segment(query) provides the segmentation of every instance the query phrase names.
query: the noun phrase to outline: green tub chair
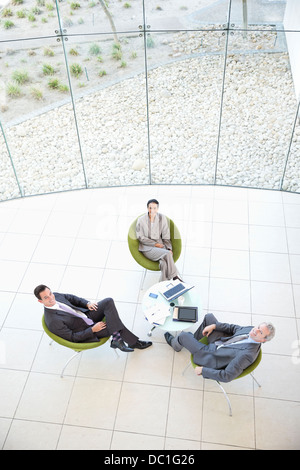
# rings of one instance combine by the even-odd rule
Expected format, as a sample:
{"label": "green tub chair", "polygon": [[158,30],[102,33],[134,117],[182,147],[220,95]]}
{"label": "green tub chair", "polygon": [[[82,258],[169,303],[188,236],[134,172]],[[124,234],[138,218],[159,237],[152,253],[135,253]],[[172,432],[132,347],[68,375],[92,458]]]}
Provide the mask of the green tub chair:
{"label": "green tub chair", "polygon": [[[147,270],[154,271],[160,271],[159,261],[154,261],[150,260],[144,256],[142,252],[139,251],[139,242],[136,236],[136,227],[137,221],[140,216],[139,216],[131,223],[128,234],[128,246],[131,254],[137,263],[145,269],[141,285],[141,290],[143,287],[144,281],[147,271]],[[181,253],[182,247],[182,242],[181,238],[180,233],[173,220],[167,217],[170,229],[170,236],[172,244],[173,258],[175,263],[179,258]]]}
{"label": "green tub chair", "polygon": [[[257,366],[258,366],[261,361],[262,357],[262,350],[260,349],[259,353],[255,361],[248,367],[235,379],[233,380],[237,380],[246,376],[250,374],[252,378],[257,384],[260,388],[261,386],[255,378],[252,373]],[[229,397],[228,396],[222,385],[221,385],[219,381],[214,381],[216,382],[223,393],[225,397],[228,404],[229,410],[229,416],[232,416],[232,409]],[[191,365],[192,365],[194,369],[197,365],[193,360],[193,356],[191,353],[190,362],[183,372],[183,374],[184,374],[187,368]],[[208,341],[207,337],[203,337],[199,341],[207,345]]]}
{"label": "green tub chair", "polygon": [[61,374],[61,378],[63,378],[64,372],[67,366],[72,360],[75,357],[86,350],[96,348],[104,344],[108,341],[110,337],[101,338],[99,342],[79,343],[74,343],[64,339],[52,333],[48,328],[45,322],[44,316],[43,314],[42,321],[42,325],[45,332],[52,340],[50,343],[51,345],[53,341],[63,346],[72,349],[75,353],[66,363],[63,368]]}

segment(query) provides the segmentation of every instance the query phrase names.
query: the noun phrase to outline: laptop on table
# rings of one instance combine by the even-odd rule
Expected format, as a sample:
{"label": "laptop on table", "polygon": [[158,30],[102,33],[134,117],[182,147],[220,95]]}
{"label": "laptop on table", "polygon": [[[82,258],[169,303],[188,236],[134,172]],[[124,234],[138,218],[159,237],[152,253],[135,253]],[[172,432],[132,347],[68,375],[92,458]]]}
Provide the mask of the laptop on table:
{"label": "laptop on table", "polygon": [[169,283],[159,290],[160,293],[167,301],[171,301],[177,298],[185,293],[194,287],[194,285],[190,285],[178,280],[174,280],[176,281],[170,281]]}

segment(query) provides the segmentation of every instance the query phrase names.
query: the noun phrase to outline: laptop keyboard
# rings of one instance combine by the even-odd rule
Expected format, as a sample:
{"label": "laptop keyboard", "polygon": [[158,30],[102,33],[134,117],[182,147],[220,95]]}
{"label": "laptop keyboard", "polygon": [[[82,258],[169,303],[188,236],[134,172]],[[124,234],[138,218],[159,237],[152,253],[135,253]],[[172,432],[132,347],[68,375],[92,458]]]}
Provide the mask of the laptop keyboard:
{"label": "laptop keyboard", "polygon": [[184,289],[184,285],[183,284],[179,284],[165,292],[164,295],[168,298],[172,297],[174,295],[180,291]]}

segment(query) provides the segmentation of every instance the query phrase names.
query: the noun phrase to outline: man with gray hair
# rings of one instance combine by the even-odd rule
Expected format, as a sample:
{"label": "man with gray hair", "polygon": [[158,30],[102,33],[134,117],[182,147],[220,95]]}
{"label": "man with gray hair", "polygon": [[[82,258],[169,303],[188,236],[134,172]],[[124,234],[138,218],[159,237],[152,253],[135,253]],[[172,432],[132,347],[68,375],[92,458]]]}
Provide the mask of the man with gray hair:
{"label": "man with gray hair", "polygon": [[[194,362],[200,366],[195,368],[196,375],[201,375],[205,378],[216,380],[223,382],[230,382],[236,378],[248,367],[254,362],[258,355],[261,347],[261,344],[272,339],[275,334],[275,327],[270,323],[264,322],[256,327],[249,326],[243,327],[238,325],[218,322],[214,315],[210,313],[204,316],[203,322],[194,334],[185,332],[181,332],[178,336],[174,337],[169,332],[165,333],[165,338],[167,342],[174,350],[178,352],[184,347],[192,353]],[[207,337],[208,345],[199,342],[203,337]]]}

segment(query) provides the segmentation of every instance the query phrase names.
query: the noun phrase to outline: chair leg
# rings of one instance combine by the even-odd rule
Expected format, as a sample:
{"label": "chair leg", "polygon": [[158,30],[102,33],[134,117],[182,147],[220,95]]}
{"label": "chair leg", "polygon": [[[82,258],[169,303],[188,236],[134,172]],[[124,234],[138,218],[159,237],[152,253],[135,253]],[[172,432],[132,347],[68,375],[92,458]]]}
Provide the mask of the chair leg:
{"label": "chair leg", "polygon": [[66,363],[62,370],[61,374],[61,378],[63,378],[64,372],[64,371],[68,365],[73,359],[74,358],[83,351],[76,351],[74,355],[71,356],[71,357]]}
{"label": "chair leg", "polygon": [[259,382],[257,380],[252,373],[250,374],[252,378],[256,383],[258,386],[259,387],[261,388],[261,386]]}
{"label": "chair leg", "polygon": [[226,392],[219,382],[220,381],[216,381],[218,385],[222,391],[225,397],[228,404],[229,410],[229,416],[232,417],[232,410],[230,401],[228,396]]}

